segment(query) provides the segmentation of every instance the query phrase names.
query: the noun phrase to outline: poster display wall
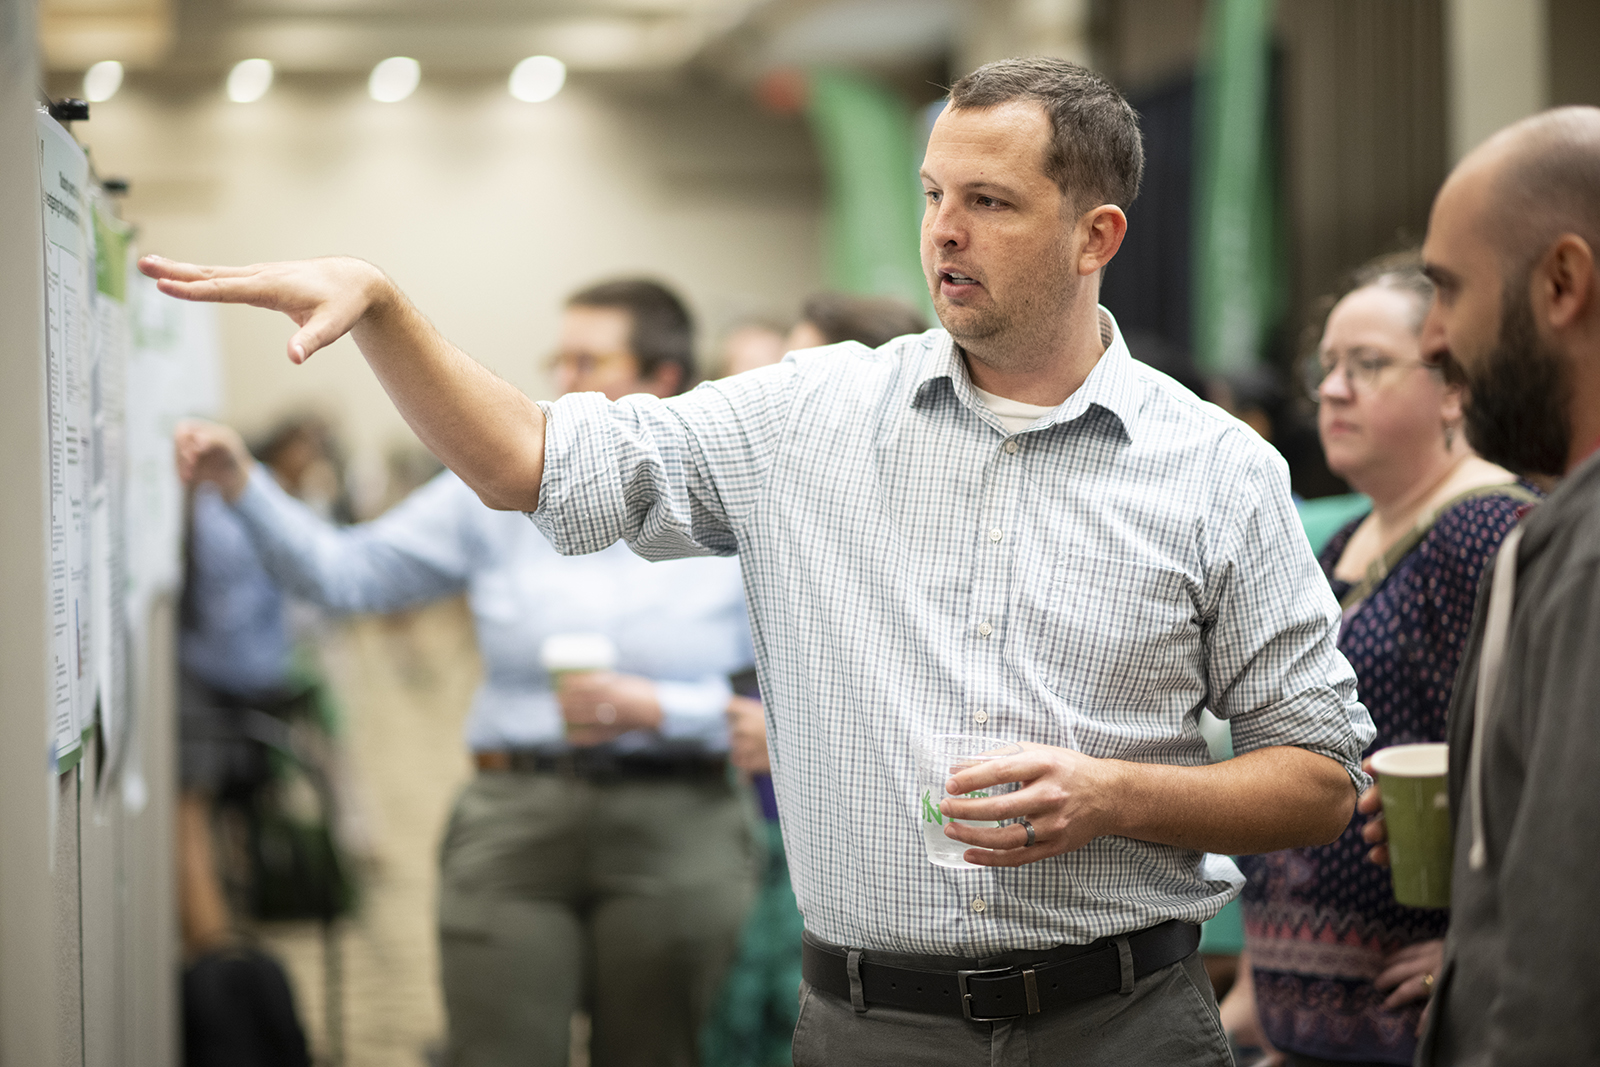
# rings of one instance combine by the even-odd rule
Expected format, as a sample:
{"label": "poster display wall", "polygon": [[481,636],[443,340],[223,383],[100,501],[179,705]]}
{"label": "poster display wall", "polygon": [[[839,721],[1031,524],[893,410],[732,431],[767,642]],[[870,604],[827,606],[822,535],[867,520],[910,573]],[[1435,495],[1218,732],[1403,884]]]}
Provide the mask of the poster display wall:
{"label": "poster display wall", "polygon": [[141,664],[148,660],[145,627],[153,601],[181,586],[185,503],[172,463],[172,432],[181,417],[216,414],[220,397],[218,341],[213,308],[169,299],[134,269],[134,232],[94,176],[84,150],[61,124],[41,110],[36,117],[42,197],[49,447],[49,599],[53,694],[48,712],[53,763],[58,774],[77,765],[90,741],[103,745],[98,778],[102,787],[121,780],[135,800],[144,792],[136,767],[129,764]]}

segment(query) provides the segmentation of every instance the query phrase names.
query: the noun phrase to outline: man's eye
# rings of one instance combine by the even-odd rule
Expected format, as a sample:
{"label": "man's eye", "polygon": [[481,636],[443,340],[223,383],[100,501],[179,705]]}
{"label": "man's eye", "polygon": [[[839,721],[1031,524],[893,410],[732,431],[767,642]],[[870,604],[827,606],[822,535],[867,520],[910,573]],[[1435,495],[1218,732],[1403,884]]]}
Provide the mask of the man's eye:
{"label": "man's eye", "polygon": [[928,189],[930,190],[925,190],[925,196],[930,203],[937,203],[940,199],[940,193],[936,190]]}
{"label": "man's eye", "polygon": [[1390,365],[1392,361],[1385,357],[1357,357],[1354,361],[1359,372],[1369,376],[1375,376]]}

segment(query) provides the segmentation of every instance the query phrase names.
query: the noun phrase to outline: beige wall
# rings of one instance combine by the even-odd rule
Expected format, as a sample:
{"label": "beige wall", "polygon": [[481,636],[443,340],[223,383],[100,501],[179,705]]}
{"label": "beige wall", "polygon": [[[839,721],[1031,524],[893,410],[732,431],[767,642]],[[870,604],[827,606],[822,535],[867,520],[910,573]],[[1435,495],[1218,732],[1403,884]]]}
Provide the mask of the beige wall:
{"label": "beige wall", "polygon": [[1448,53],[1447,67],[1450,96],[1450,158],[1456,161],[1498,129],[1547,107],[1550,99],[1546,0],[1448,0],[1445,6],[1445,25]]}
{"label": "beige wall", "polygon": [[[141,248],[201,262],[240,263],[330,253],[358,254],[385,267],[449,338],[536,397],[549,391],[537,367],[550,346],[562,296],[582,283],[623,272],[647,272],[679,283],[701,320],[703,352],[719,327],[742,314],[791,314],[805,293],[819,285],[819,182],[808,136],[797,120],[768,117],[741,99],[675,91],[625,94],[576,83],[546,105],[520,104],[496,81],[429,82],[399,105],[371,102],[362,81],[345,78],[286,78],[257,104],[231,104],[216,83],[130,78],[127,86],[79,128],[101,174],[131,179],[125,214],[141,226]],[[296,368],[282,354],[291,329],[286,320],[255,309],[222,309],[226,416],[248,432],[294,406],[315,405],[341,422],[359,469],[408,433],[348,340]]]}

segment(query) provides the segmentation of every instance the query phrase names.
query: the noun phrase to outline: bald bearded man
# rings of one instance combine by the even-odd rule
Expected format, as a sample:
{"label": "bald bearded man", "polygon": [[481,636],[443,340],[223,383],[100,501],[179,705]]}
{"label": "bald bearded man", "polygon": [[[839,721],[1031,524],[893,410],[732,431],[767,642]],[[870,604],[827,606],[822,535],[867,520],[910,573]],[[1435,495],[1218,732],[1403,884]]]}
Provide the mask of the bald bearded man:
{"label": "bald bearded man", "polygon": [[1547,112],[1506,128],[1462,161],[1443,185],[1433,208],[1423,257],[1438,293],[1424,332],[1424,354],[1452,353],[1467,371],[1472,396],[1465,421],[1471,443],[1486,458],[1526,474],[1562,477],[1559,487],[1520,524],[1485,577],[1450,711],[1450,800],[1456,826],[1452,925],[1418,1064],[1483,1066],[1600,1064],[1600,687],[1600,362],[1600,108],[1572,107]]}

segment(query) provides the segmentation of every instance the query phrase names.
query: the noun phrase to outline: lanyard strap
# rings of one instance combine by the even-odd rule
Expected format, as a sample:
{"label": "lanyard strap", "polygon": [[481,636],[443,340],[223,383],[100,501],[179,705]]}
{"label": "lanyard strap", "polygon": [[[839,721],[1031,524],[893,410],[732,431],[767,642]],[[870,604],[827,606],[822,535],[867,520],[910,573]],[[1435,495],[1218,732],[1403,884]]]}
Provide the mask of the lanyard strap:
{"label": "lanyard strap", "polygon": [[1519,525],[1508,534],[1497,553],[1479,661],[1474,708],[1473,733],[1469,757],[1467,792],[1470,799],[1472,839],[1468,857],[1470,870],[1482,870],[1487,860],[1486,837],[1484,832],[1482,770],[1485,736],[1489,730],[1494,690],[1500,676],[1513,608],[1517,570],[1517,550],[1523,531]]}

